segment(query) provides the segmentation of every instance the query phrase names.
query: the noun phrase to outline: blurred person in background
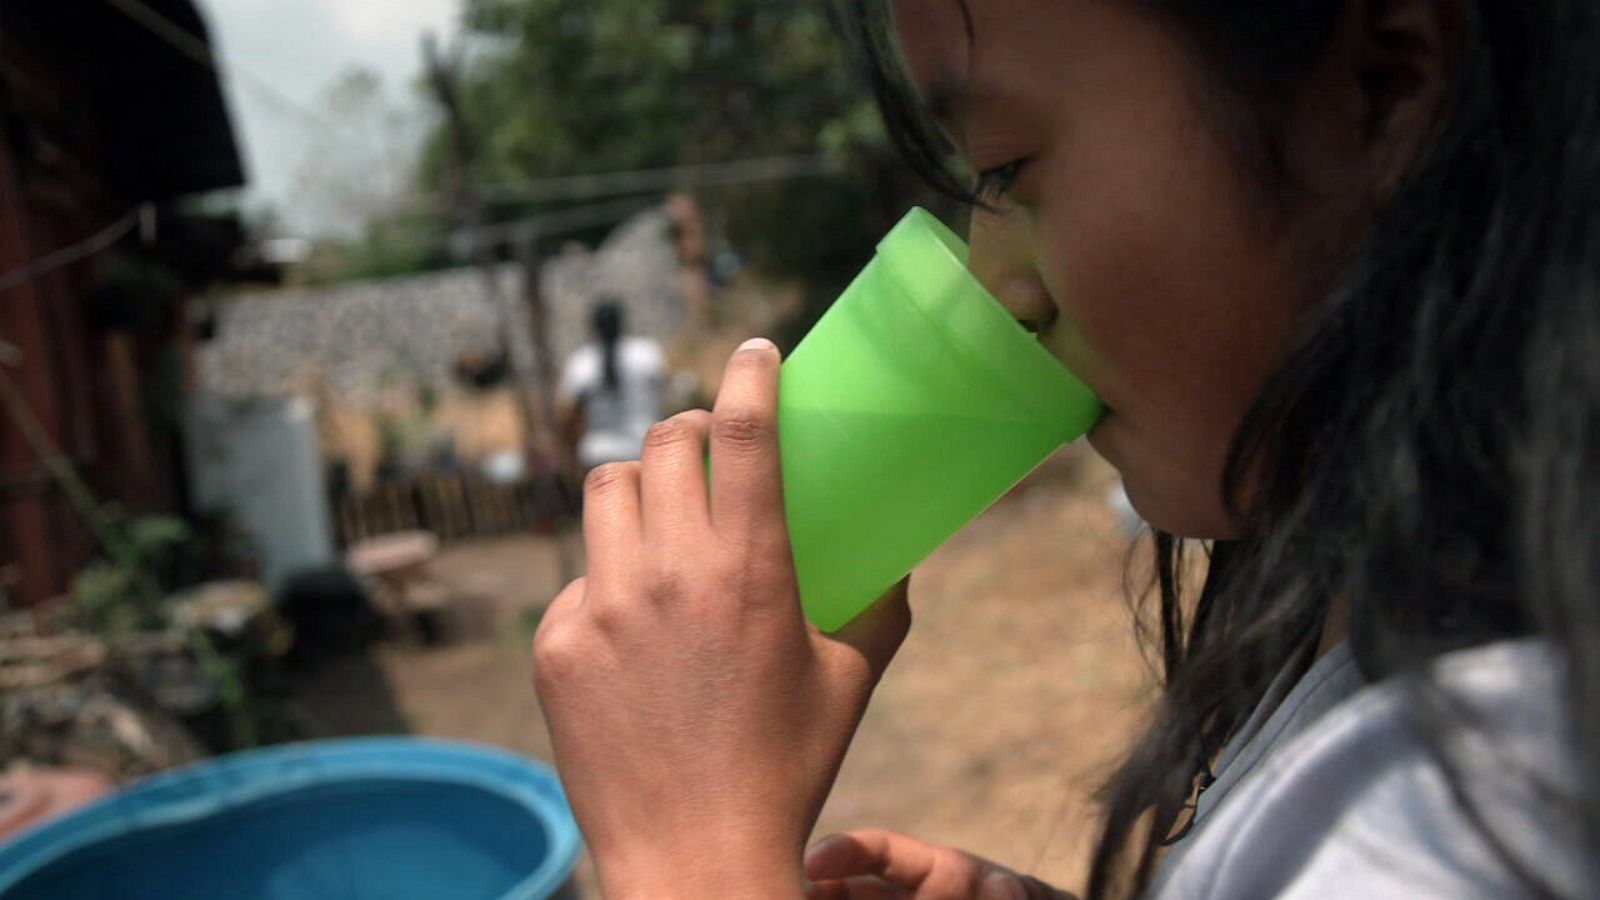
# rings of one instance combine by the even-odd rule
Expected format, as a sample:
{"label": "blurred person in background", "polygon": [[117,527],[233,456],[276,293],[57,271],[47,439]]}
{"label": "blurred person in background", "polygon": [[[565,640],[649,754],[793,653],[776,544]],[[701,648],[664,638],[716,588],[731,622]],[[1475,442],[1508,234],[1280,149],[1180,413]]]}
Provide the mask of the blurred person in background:
{"label": "blurred person in background", "polygon": [[606,463],[639,459],[646,431],[663,416],[662,395],[666,368],[661,344],[650,338],[625,335],[625,309],[615,297],[604,297],[593,306],[591,317],[593,340],[577,349],[566,362],[558,387],[558,401],[562,406],[563,433],[583,473]]}
{"label": "blurred person in background", "polygon": [[[1156,533],[1158,610],[1144,611],[1163,678],[1148,722],[1101,796],[1087,898],[1421,898],[1600,897],[1600,45],[1600,4],[1584,0],[853,0],[845,4],[895,142],[933,184],[971,209],[971,268],[1013,315],[1106,402],[1089,440],[1120,472],[1134,508]],[[757,339],[733,354],[713,410],[680,414],[651,432],[642,460],[593,472],[584,511],[590,570],[551,603],[534,643],[535,677],[564,783],[609,897],[1039,898],[1068,896],[999,864],[910,836],[864,830],[804,847],[874,687],[911,626],[904,583],[836,635],[804,621],[784,518],[777,435],[778,349]],[[1207,542],[1208,568],[1185,566],[1186,538]]]}

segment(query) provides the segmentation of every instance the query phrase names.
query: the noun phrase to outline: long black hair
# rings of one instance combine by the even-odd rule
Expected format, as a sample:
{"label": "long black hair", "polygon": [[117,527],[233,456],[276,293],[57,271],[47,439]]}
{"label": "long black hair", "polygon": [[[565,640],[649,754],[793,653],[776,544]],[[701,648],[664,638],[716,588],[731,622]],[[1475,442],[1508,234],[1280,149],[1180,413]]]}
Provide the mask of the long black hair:
{"label": "long black hair", "polygon": [[624,314],[622,305],[615,297],[605,297],[595,304],[591,312],[592,327],[601,344],[603,380],[604,389],[615,392],[621,385],[618,364],[619,345],[624,327]]}
{"label": "long black hair", "polygon": [[[1215,543],[1199,596],[1185,596],[1184,540],[1156,534],[1157,631],[1164,687],[1152,721],[1103,793],[1106,817],[1088,885],[1089,898],[1138,894],[1219,751],[1261,699],[1274,675],[1319,635],[1334,597],[1348,603],[1351,647],[1368,680],[1397,676],[1416,693],[1422,726],[1469,816],[1521,881],[1537,894],[1555,893],[1505,848],[1446,749],[1449,729],[1471,727],[1448,714],[1449,696],[1426,677],[1424,664],[1447,651],[1518,636],[1540,635],[1565,656],[1565,693],[1583,773],[1578,796],[1560,798],[1585,830],[1583,847],[1600,847],[1600,809],[1593,776],[1600,765],[1600,487],[1600,13],[1591,0],[1461,0],[1460,53],[1451,96],[1431,141],[1247,414],[1235,437],[1221,489],[1247,527],[1245,539]],[[1222,94],[1257,113],[1251,167],[1272,174],[1273,112],[1325,50],[1346,0],[1130,0],[1172,19],[1212,64]],[[895,49],[887,11],[872,0],[842,0],[841,9],[897,145],[932,184],[954,198],[981,203],[948,166],[951,148],[921,110]]]}

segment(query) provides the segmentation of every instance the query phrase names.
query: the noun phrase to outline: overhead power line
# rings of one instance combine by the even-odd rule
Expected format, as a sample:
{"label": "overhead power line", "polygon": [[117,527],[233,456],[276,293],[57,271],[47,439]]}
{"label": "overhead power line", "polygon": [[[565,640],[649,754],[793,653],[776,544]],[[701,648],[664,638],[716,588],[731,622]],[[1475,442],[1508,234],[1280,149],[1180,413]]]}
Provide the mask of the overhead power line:
{"label": "overhead power line", "polygon": [[281,112],[287,112],[323,132],[345,131],[347,137],[355,137],[355,133],[291,98],[273,85],[271,81],[220,57],[208,43],[139,0],[103,0],[112,8],[122,13],[157,38],[193,61],[222,77],[235,81]]}
{"label": "overhead power line", "polygon": [[821,176],[839,172],[842,167],[835,160],[819,155],[792,155],[614,172],[551,177],[512,183],[490,184],[477,188],[481,197],[499,202],[532,202],[586,199],[624,194],[665,192],[680,187],[704,187]]}
{"label": "overhead power line", "polygon": [[655,205],[634,197],[573,207],[510,222],[485,225],[475,231],[477,239],[486,243],[512,242],[528,236],[550,237],[623,221]]}
{"label": "overhead power line", "polygon": [[[842,171],[839,161],[820,155],[792,155],[743,159],[710,163],[542,178],[477,186],[475,191],[483,203],[495,205],[590,200],[634,194],[663,193],[678,188],[713,187],[824,176]],[[246,88],[280,112],[287,112],[326,136],[338,131],[346,139],[367,140],[346,127],[288,97],[268,80],[231,61],[225,60],[212,46],[140,0],[102,0],[159,39],[199,65]],[[442,198],[435,194],[416,194],[412,198],[420,204],[438,204]]]}
{"label": "overhead power line", "polygon": [[73,263],[97,254],[115,245],[139,226],[141,217],[141,207],[135,207],[106,227],[85,239],[47,254],[8,272],[0,274],[0,294],[20,285],[40,278]]}

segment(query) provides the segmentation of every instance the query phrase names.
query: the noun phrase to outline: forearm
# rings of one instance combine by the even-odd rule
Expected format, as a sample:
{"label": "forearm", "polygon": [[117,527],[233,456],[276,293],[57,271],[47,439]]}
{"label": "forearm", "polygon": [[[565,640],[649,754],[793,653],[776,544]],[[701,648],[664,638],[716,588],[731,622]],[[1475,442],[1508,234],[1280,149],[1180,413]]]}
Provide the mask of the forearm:
{"label": "forearm", "polygon": [[615,853],[608,854],[609,858],[596,860],[605,900],[714,900],[718,898],[771,898],[775,900],[800,900],[805,896],[804,881],[798,856],[787,862],[779,862],[769,854],[759,854],[715,846],[699,837],[700,848],[675,852],[671,857],[657,861]]}
{"label": "forearm", "polygon": [[730,873],[725,877],[693,878],[671,875],[645,883],[614,888],[605,885],[602,895],[608,900],[717,900],[721,898],[759,898],[770,900],[804,900],[805,893],[802,881],[797,877],[792,880],[775,878],[759,879]]}

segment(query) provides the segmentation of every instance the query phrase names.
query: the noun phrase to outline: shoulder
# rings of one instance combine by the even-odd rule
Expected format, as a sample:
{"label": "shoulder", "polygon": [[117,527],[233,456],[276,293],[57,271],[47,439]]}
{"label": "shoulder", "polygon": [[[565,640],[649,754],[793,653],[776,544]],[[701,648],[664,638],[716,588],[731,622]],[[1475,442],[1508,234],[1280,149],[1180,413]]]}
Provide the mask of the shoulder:
{"label": "shoulder", "polygon": [[577,393],[584,389],[587,383],[598,378],[601,364],[598,352],[592,345],[583,345],[572,352],[568,357],[562,369],[560,389],[566,393]]}
{"label": "shoulder", "polygon": [[636,337],[630,337],[623,340],[620,349],[621,359],[631,368],[642,370],[658,370],[664,366],[664,356],[660,344],[652,339]]}
{"label": "shoulder", "polygon": [[567,360],[567,366],[571,368],[580,368],[598,364],[600,357],[598,348],[592,344],[584,344],[573,350]]}
{"label": "shoulder", "polygon": [[[1430,679],[1396,678],[1364,689],[1336,707],[1262,763],[1198,831],[1158,897],[1521,897],[1524,888],[1493,844],[1473,822],[1472,811],[1484,810],[1492,836],[1558,890],[1580,896],[1591,875],[1577,824],[1553,796],[1570,795],[1579,785],[1573,737],[1562,700],[1564,669],[1560,656],[1540,642],[1519,640],[1446,655],[1432,667]],[[1449,722],[1440,739],[1455,770],[1453,781],[1424,735],[1429,722]]]}

